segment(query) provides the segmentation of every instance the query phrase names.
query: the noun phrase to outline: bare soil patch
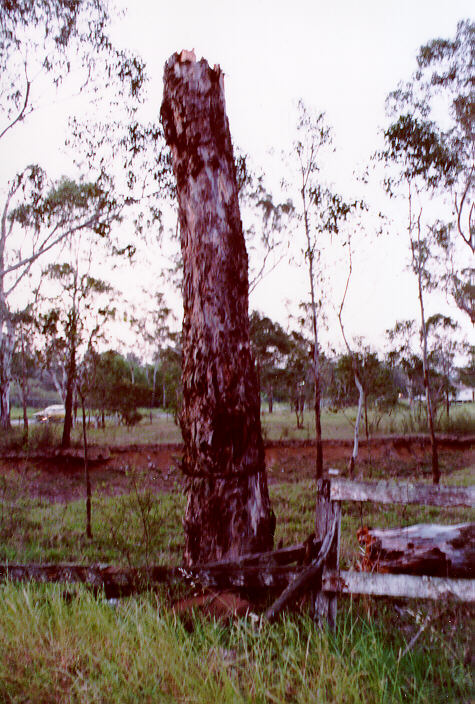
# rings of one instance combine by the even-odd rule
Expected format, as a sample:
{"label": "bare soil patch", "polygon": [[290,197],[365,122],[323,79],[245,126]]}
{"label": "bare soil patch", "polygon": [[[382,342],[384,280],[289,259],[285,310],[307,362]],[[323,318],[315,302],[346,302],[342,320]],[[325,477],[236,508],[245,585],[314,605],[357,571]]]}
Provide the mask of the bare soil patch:
{"label": "bare soil patch", "polygon": [[[109,452],[94,450],[90,469],[93,493],[107,496],[125,494],[133,490],[134,481],[140,485],[140,489],[148,489],[156,493],[184,490],[184,478],[180,471],[181,444],[163,444],[159,445],[133,445],[110,448]],[[84,473],[82,453],[77,450],[63,456],[54,452],[31,455],[12,455],[0,457],[0,477],[13,472],[20,475],[25,496],[52,502],[64,503],[84,497]],[[376,438],[368,445],[362,441],[356,473],[366,476],[406,476],[417,481],[430,474],[430,449],[426,436]],[[266,447],[266,461],[270,484],[308,479],[314,476],[315,448],[312,442],[304,441],[269,442]],[[462,438],[445,437],[439,440],[442,475],[467,466],[475,467],[475,438]],[[344,475],[353,444],[344,440],[329,440],[324,442],[324,458],[325,470],[336,466]]]}

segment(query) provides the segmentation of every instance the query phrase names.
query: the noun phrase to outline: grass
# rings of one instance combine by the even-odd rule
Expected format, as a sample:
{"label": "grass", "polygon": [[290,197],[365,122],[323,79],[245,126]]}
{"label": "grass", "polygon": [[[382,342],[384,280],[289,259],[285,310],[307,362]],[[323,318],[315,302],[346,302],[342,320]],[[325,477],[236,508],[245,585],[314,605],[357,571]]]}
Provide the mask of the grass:
{"label": "grass", "polygon": [[[183,546],[183,531],[181,521],[184,512],[185,496],[178,491],[155,495],[141,486],[140,479],[130,472],[130,493],[120,496],[105,497],[94,493],[92,503],[92,521],[93,541],[85,538],[85,504],[83,500],[66,503],[50,503],[43,499],[27,499],[22,494],[22,479],[15,471],[0,476],[0,562],[51,562],[106,563],[138,565],[150,563],[180,563]],[[475,512],[465,508],[446,509],[435,507],[388,505],[349,502],[343,504],[341,553],[342,566],[347,567],[355,561],[359,553],[356,532],[361,525],[384,528],[402,526],[420,522],[456,523],[475,519]],[[286,546],[302,541],[313,531],[315,504],[315,484],[312,478],[294,481],[280,481],[271,485],[269,491],[277,521],[275,539],[276,545],[281,539]],[[443,484],[465,486],[473,483],[474,472],[471,466],[446,475]]]}
{"label": "grass", "polygon": [[129,565],[140,565],[149,562],[180,563],[183,546],[181,519],[184,511],[184,496],[175,493],[156,496],[147,491],[141,491],[118,497],[92,497],[92,523],[93,541],[85,538],[85,501],[76,501],[64,504],[54,503],[39,499],[27,499],[21,496],[18,476],[12,473],[3,477],[0,490],[0,562],[39,563],[73,562],[86,564],[99,562]]}
{"label": "grass", "polygon": [[[373,411],[369,412],[369,428],[371,436],[394,434],[427,433],[427,423],[424,408],[418,405],[411,409],[407,403],[400,403],[391,413],[381,414]],[[273,414],[268,414],[262,406],[261,419],[264,437],[270,440],[303,439],[302,440],[315,438],[315,416],[313,411],[305,410],[303,429],[297,429],[295,415],[283,404],[275,404]],[[321,415],[322,435],[324,439],[352,439],[357,410],[355,406],[337,411],[322,409]],[[468,434],[475,434],[475,402],[453,406],[448,420],[444,410],[438,414],[436,432]],[[360,426],[360,438],[366,437],[363,419]]]}
{"label": "grass", "polygon": [[[191,632],[152,596],[124,600],[114,605],[79,588],[75,599],[65,600],[58,585],[16,587],[9,584],[1,587],[0,610],[0,702],[165,702],[238,704],[243,703],[324,703],[367,704],[469,702],[471,677],[463,664],[463,645],[452,644],[450,650],[443,646],[449,635],[444,633],[442,645],[435,629],[427,629],[418,642],[418,646],[403,656],[406,638],[403,626],[415,627],[408,616],[400,619],[393,610],[381,608],[377,620],[357,604],[348,603],[340,618],[335,635],[318,629],[306,615],[289,617],[272,626],[242,618],[230,627],[195,617]],[[448,615],[460,625],[463,615],[452,611]]]}
{"label": "grass", "polygon": [[[137,425],[130,427],[119,425],[109,419],[105,429],[90,427],[88,432],[90,444],[109,445],[177,443],[182,441],[180,428],[174,421],[172,415],[154,410],[150,421],[149,409],[140,409],[143,417]],[[261,419],[263,435],[266,440],[309,440],[315,438],[314,412],[305,410],[302,430],[296,428],[295,414],[282,404],[275,404],[273,413],[269,414],[262,405]],[[425,413],[418,407],[411,410],[407,404],[402,403],[390,414],[381,415],[371,412],[369,418],[371,435],[392,434],[427,433]],[[352,439],[357,408],[351,407],[337,412],[323,408],[321,418],[323,439]],[[475,432],[475,403],[452,406],[451,416],[448,420],[444,413],[439,414],[437,431],[466,434]],[[62,425],[39,425],[32,423],[30,430],[29,449],[34,450],[48,445],[48,437],[51,444],[59,445]],[[15,426],[9,434],[3,433],[0,438],[0,448],[4,450],[21,449],[24,445],[22,426]],[[82,445],[82,430],[79,422],[72,432],[72,441],[74,445]],[[365,431],[363,421],[360,428],[360,436],[364,437]]]}
{"label": "grass", "polygon": [[[437,704],[470,702],[473,695],[471,673],[464,663],[473,630],[473,610],[455,604],[368,599],[340,599],[336,633],[316,628],[304,607],[271,626],[248,618],[226,626],[194,614],[191,631],[169,610],[173,594],[166,591],[113,602],[77,586],[0,584],[0,702],[90,703],[99,702],[267,703],[299,703]],[[56,504],[24,497],[21,473],[0,474],[0,562],[66,562],[140,565],[150,563],[180,564],[183,546],[182,518],[186,499],[181,492],[153,495],[140,484],[140,478],[130,473],[131,493],[118,497],[92,496],[93,540],[85,538],[85,501]],[[314,529],[315,487],[311,477],[313,459],[295,471],[277,459],[270,469],[270,497],[277,517],[276,542],[294,543],[306,538]],[[363,524],[381,528],[420,522],[456,522],[474,519],[474,511],[428,507],[383,506],[349,503],[343,506],[341,557],[342,568],[353,566],[358,557],[356,530]],[[444,483],[464,486],[473,483],[473,467],[456,466],[448,453],[442,456]],[[390,462],[371,469],[374,477],[398,475],[405,463]],[[407,653],[406,646],[419,631],[427,616],[431,620]],[[428,481],[428,465],[418,472]],[[147,427],[144,422],[130,433]]]}

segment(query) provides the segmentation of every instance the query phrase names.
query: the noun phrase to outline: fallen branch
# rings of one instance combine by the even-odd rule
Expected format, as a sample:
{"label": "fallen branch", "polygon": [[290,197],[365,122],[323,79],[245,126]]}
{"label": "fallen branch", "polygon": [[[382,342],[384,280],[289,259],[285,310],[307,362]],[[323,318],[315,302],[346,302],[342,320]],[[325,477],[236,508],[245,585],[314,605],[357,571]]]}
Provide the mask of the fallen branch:
{"label": "fallen branch", "polygon": [[230,589],[235,588],[256,590],[269,589],[284,589],[293,578],[304,568],[296,566],[247,566],[230,568],[209,567],[191,568],[157,566],[137,568],[117,567],[108,565],[90,566],[68,564],[50,565],[13,565],[0,565],[0,581],[82,583],[95,590],[103,589],[107,598],[128,596],[152,589],[156,589],[158,585],[166,583],[171,584],[181,582],[192,584],[197,583],[204,586],[216,589]]}
{"label": "fallen branch", "polygon": [[313,557],[319,546],[312,535],[303,543],[273,551],[245,555],[235,560],[227,560],[195,566],[189,568],[179,567],[155,566],[131,568],[108,565],[42,564],[0,564],[0,580],[72,583],[83,583],[94,589],[104,589],[107,598],[130,595],[149,589],[155,589],[159,584],[182,582],[192,583],[197,582],[204,586],[219,589],[239,588],[260,589],[284,589],[292,578],[302,570],[301,566],[288,567],[291,562],[304,563]]}
{"label": "fallen branch", "polygon": [[265,618],[271,622],[275,621],[287,605],[301,596],[310,584],[316,592],[321,590],[322,574],[324,564],[333,542],[338,523],[338,515],[336,515],[333,521],[331,529],[326,535],[321,546],[320,550],[316,559],[298,575],[295,578],[287,587],[277,600],[268,608],[265,614]]}
{"label": "fallen branch", "polygon": [[429,624],[431,619],[429,615],[428,615],[422,624],[418,631],[411,639],[403,651],[399,651],[398,659],[398,663],[406,654],[412,650],[415,644],[421,635]]}

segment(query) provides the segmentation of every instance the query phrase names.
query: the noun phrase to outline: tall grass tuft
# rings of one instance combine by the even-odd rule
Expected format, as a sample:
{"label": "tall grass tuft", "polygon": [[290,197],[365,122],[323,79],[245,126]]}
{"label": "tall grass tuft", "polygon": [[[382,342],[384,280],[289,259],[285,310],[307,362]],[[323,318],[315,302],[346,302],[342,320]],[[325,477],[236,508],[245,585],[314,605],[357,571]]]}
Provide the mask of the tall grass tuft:
{"label": "tall grass tuft", "polygon": [[461,702],[469,698],[470,677],[462,662],[454,661],[448,650],[440,645],[427,650],[431,640],[422,638],[412,650],[401,658],[406,639],[384,613],[380,622],[370,620],[354,605],[348,603],[334,634],[318,629],[306,615],[287,617],[272,626],[245,618],[228,627],[196,616],[190,633],[170,611],[162,607],[152,595],[113,603],[78,588],[76,596],[66,599],[58,586],[15,586],[8,584],[1,587],[0,610],[0,702],[72,702],[92,704],[96,702],[177,702],[203,704],[271,703],[370,704]]}

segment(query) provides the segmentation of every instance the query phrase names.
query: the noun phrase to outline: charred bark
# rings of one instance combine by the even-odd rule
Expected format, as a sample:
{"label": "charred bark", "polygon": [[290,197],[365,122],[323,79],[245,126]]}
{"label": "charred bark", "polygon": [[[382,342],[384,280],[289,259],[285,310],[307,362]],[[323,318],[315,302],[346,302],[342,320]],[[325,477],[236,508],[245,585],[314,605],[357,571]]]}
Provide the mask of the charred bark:
{"label": "charred bark", "polygon": [[210,68],[205,60],[196,61],[192,52],[173,55],[165,65],[163,101],[161,115],[166,140],[171,149],[173,169],[176,177],[183,260],[184,319],[183,324],[183,406],[181,420],[184,448],[182,468],[188,479],[188,502],[185,515],[185,564],[190,565],[272,548],[275,519],[269,502],[260,419],[259,389],[250,349],[248,311],[248,263],[241,223],[232,146],[224,100],[223,75],[219,67]]}

